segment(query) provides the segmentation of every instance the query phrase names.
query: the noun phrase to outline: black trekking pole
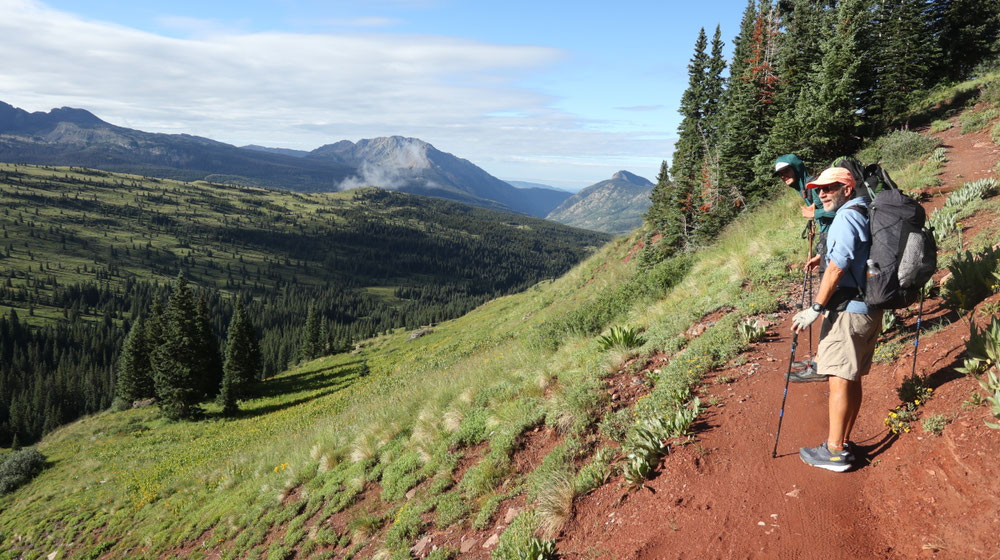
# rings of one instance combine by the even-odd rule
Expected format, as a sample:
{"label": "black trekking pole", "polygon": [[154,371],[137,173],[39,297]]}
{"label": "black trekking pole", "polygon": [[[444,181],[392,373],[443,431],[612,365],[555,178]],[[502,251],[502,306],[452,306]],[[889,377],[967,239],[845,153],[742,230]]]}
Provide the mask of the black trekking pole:
{"label": "black trekking pole", "polygon": [[772,451],[772,459],[776,457],[778,442],[783,418],[783,414],[785,405],[792,367],[792,364],[794,360],[797,342],[798,331],[795,331],[792,338],[788,372],[787,372],[779,418],[778,426],[776,432],[774,447]]}
{"label": "black trekking pole", "polygon": [[919,340],[922,322],[922,306],[924,297],[923,294],[923,290],[921,287],[920,296],[920,301],[918,309],[918,319],[916,324],[917,328],[914,344],[914,352],[911,370],[911,377],[915,376],[915,369],[917,358],[917,353],[919,345]]}
{"label": "black trekking pole", "polygon": [[[807,259],[807,261],[813,257],[813,251],[815,235],[815,221],[811,220],[809,223],[809,253]],[[809,292],[809,298],[805,305],[811,305],[813,298],[813,276],[811,268],[807,273],[808,274]],[[812,351],[813,347],[813,332],[812,325],[810,325],[809,330],[808,351],[808,355],[811,360],[813,357]]]}

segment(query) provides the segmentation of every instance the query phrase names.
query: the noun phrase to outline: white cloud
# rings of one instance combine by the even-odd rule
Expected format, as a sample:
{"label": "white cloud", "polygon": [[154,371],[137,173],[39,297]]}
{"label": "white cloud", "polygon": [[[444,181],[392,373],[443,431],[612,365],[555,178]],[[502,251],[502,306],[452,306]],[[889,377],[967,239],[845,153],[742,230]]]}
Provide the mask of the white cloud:
{"label": "white cloud", "polygon": [[30,0],[0,0],[0,52],[6,53],[0,69],[0,100],[31,111],[67,105],[88,109],[111,123],[157,132],[190,133],[240,145],[251,143],[305,149],[336,141],[397,134],[418,137],[487,168],[491,173],[523,176],[520,159],[548,153],[562,158],[589,158],[593,161],[667,153],[665,142],[627,133],[607,133],[572,115],[551,108],[552,98],[513,84],[524,76],[559,62],[565,53],[546,47],[497,45],[459,38],[389,34],[339,34],[241,33],[201,21],[177,20],[171,22],[197,32],[197,38],[170,38],[104,22],[86,20]]}

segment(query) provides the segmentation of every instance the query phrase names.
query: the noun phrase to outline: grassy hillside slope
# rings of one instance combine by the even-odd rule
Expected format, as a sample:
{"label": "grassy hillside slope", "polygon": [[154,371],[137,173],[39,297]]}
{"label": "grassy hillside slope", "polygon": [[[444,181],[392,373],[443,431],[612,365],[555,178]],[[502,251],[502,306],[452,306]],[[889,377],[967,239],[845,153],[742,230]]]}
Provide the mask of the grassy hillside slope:
{"label": "grassy hillside slope", "polygon": [[[461,534],[502,533],[488,552],[495,558],[516,558],[518,551],[543,551],[551,543],[534,535],[554,536],[572,514],[574,497],[660,462],[648,447],[667,438],[678,444],[689,440],[691,412],[706,404],[695,400],[703,373],[738,361],[747,344],[739,331],[746,320],[775,319],[780,296],[797,285],[802,252],[796,197],[775,185],[782,198],[742,216],[711,247],[639,270],[643,230],[616,240],[560,278],[487,303],[466,315],[417,334],[399,330],[369,341],[355,353],[327,356],[266,381],[263,395],[244,404],[241,417],[225,421],[211,408],[205,421],[167,424],[151,409],[99,414],[58,430],[37,446],[53,464],[30,484],[0,499],[0,558],[39,558],[59,550],[76,557],[293,558],[408,557],[419,536],[431,530],[454,537],[429,555],[439,559],[459,556]],[[890,170],[908,188],[933,187],[945,156],[919,133],[896,133],[870,149],[904,154]],[[607,380],[641,372],[628,396],[607,391]],[[524,447],[540,433],[558,434],[551,445],[526,458]],[[997,215],[995,199],[970,203],[964,212]],[[628,345],[609,328],[622,325],[640,331],[640,340]],[[995,230],[987,229],[983,237],[964,242],[976,248],[995,242]],[[465,555],[480,557],[487,553],[479,547]],[[942,264],[949,262],[946,234]]]}

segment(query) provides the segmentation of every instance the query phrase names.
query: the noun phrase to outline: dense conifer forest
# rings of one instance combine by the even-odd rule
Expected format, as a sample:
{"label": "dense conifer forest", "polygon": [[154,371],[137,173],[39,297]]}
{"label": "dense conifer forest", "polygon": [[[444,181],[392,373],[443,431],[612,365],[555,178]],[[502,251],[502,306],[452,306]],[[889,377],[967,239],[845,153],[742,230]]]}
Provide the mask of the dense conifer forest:
{"label": "dense conifer forest", "polygon": [[[458,316],[486,301],[562,274],[610,237],[527,217],[470,207],[457,203],[370,188],[342,193],[308,195],[204,183],[192,184],[77,168],[50,168],[3,164],[0,175],[0,446],[31,443],[63,422],[110,407],[116,391],[116,365],[127,334],[139,317],[152,322],[154,302],[166,308],[180,272],[217,342],[226,338],[237,295],[245,297],[246,314],[259,337],[263,377],[270,377],[299,360],[350,348],[355,341],[398,327],[415,328]],[[220,370],[211,387],[198,395],[208,399],[219,391]]]}
{"label": "dense conifer forest", "polygon": [[[779,186],[771,175],[775,159],[782,154],[797,153],[815,174],[837,157],[855,153],[867,141],[891,129],[927,124],[936,113],[914,105],[937,88],[989,70],[1000,50],[1000,0],[912,0],[890,1],[852,0],[748,0],[728,66],[720,28],[716,29],[710,42],[703,28],[698,34],[689,67],[689,85],[680,102],[681,121],[672,161],[662,163],[647,219],[663,237],[644,257],[655,260],[677,251],[702,247],[739,213],[772,197]],[[956,107],[941,106],[941,114]],[[955,101],[961,105],[969,96]]]}

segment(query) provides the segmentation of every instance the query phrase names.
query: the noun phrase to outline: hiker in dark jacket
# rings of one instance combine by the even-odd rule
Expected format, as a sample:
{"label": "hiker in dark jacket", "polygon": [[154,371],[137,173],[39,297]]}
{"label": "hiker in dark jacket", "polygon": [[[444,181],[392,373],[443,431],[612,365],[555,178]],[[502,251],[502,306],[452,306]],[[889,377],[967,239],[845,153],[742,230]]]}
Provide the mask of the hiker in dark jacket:
{"label": "hiker in dark jacket", "polygon": [[[821,245],[826,233],[829,229],[836,212],[830,212],[825,210],[819,196],[814,189],[807,189],[806,185],[811,178],[807,174],[804,164],[799,157],[794,154],[786,154],[776,159],[774,175],[780,177],[787,186],[797,191],[806,205],[801,210],[802,216],[815,221],[818,231],[821,235]],[[816,254],[821,254],[818,250]]]}
{"label": "hiker in dark jacket", "polygon": [[[860,294],[866,277],[866,265],[871,249],[871,236],[866,200],[855,193],[856,184],[853,176],[846,168],[831,167],[805,186],[819,192],[825,210],[836,215],[828,231],[828,246],[824,254],[815,256],[806,264],[808,268],[817,267],[821,259],[827,262],[815,300],[810,307],[798,312],[793,318],[793,330],[797,333],[808,328],[814,321],[823,316],[816,361],[817,374],[826,377],[829,389],[829,427],[827,441],[814,448],[802,448],[799,455],[806,464],[838,472],[848,470],[855,459],[848,445],[848,440],[860,408],[862,397],[861,379],[870,370],[880,323],[880,311],[868,309]],[[863,211],[854,211],[851,207],[860,207]]]}

